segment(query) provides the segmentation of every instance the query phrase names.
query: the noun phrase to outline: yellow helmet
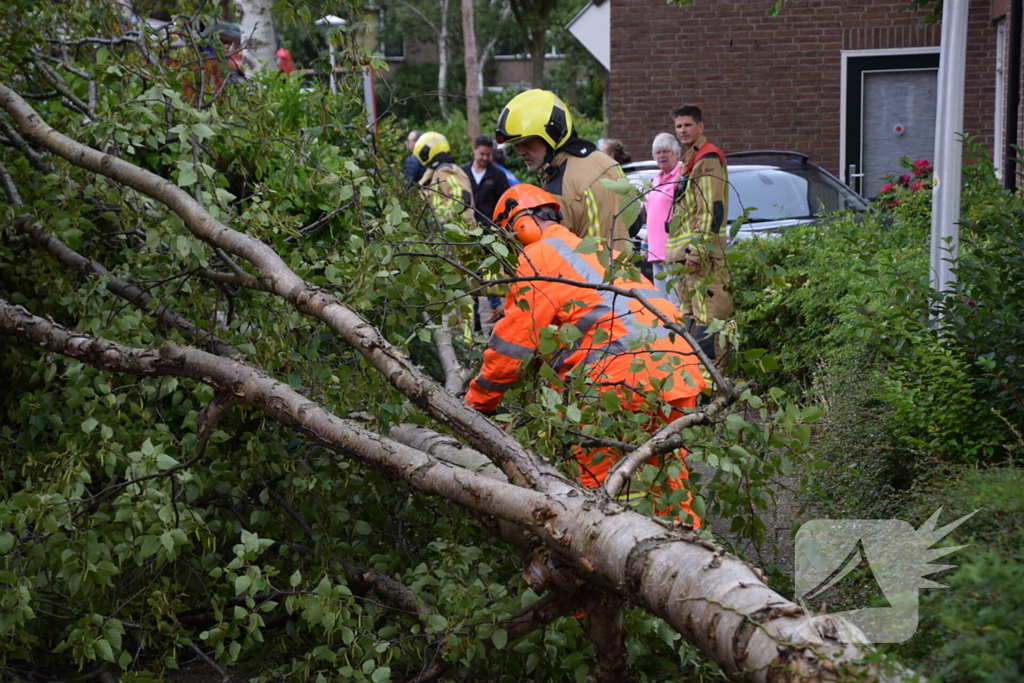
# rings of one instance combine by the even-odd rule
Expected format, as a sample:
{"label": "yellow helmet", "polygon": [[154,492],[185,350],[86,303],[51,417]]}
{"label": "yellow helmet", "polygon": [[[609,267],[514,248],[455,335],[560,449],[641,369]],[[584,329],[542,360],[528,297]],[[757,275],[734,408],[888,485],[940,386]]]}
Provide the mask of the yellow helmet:
{"label": "yellow helmet", "polygon": [[440,154],[450,152],[451,148],[445,136],[439,133],[430,131],[421,134],[414,145],[413,154],[423,165],[429,166],[434,159]]}
{"label": "yellow helmet", "polygon": [[499,144],[519,142],[529,137],[538,137],[545,141],[552,149],[557,149],[569,139],[572,129],[572,116],[563,101],[550,91],[533,89],[515,96],[506,106],[499,117],[495,139]]}

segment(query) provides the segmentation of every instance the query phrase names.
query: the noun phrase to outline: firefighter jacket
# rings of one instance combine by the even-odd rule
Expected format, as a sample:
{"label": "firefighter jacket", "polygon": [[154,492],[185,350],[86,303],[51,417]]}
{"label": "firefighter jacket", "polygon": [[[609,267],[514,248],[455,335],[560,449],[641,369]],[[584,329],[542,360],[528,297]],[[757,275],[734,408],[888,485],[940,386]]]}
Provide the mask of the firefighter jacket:
{"label": "firefighter jacket", "polygon": [[629,240],[628,227],[614,217],[619,211],[621,197],[601,184],[601,179],[617,180],[624,177],[621,167],[609,156],[597,150],[594,144],[578,138],[572,138],[554,153],[552,161],[541,167],[539,174],[543,189],[556,196],[560,202],[564,225],[579,237],[593,236],[602,238],[615,250],[622,250]]}
{"label": "firefighter jacket", "polygon": [[670,262],[695,261],[707,266],[724,267],[727,232],[725,228],[728,211],[728,181],[726,167],[720,151],[713,147],[702,150],[709,143],[702,135],[690,148],[681,159],[682,168],[692,170],[680,177],[673,206],[673,215],[669,222],[670,230],[666,246],[665,261]]}
{"label": "firefighter jacket", "polygon": [[[673,378],[662,385],[659,393],[666,402],[695,399],[704,385],[693,351],[681,336],[671,335],[658,318],[633,298],[565,283],[523,280],[513,284],[505,304],[505,316],[495,326],[478,376],[472,380],[464,402],[477,410],[492,412],[519,376],[523,365],[537,353],[542,330],[549,325],[574,325],[581,337],[568,346],[563,345],[547,360],[561,378],[581,364],[594,382],[618,393],[625,407],[641,405],[652,380]],[[589,284],[602,284],[606,273],[596,254],[582,254],[575,251],[581,240],[565,226],[555,224],[544,229],[541,240],[524,248],[519,257],[516,277],[556,277]],[[638,288],[652,305],[675,321],[680,311],[648,281],[632,282],[619,279],[611,283],[624,289]]]}
{"label": "firefighter jacket", "polygon": [[449,220],[460,215],[467,221],[472,221],[474,217],[471,183],[469,179],[459,166],[451,163],[441,163],[425,170],[419,182],[420,186],[424,189],[427,199],[440,220]]}

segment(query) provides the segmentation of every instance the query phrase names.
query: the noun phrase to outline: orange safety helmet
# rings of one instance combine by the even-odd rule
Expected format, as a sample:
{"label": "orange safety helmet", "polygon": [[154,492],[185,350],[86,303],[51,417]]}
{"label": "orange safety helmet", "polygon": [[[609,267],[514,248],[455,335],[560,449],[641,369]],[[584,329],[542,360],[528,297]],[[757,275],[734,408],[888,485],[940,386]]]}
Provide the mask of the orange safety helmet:
{"label": "orange safety helmet", "polygon": [[540,188],[526,183],[521,183],[510,188],[499,198],[494,211],[493,222],[502,228],[511,230],[524,246],[540,241],[542,232],[536,218],[541,218],[558,222],[562,220],[559,203],[555,196]]}

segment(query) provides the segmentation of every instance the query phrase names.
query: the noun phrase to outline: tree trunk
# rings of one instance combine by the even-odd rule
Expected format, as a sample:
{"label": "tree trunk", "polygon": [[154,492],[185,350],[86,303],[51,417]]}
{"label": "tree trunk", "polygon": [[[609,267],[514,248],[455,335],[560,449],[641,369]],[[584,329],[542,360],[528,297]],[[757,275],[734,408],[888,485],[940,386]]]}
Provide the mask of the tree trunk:
{"label": "tree trunk", "polygon": [[545,32],[542,27],[535,27],[531,34],[531,42],[530,46],[531,54],[531,84],[533,88],[544,88],[544,73],[546,46],[546,39]]}
{"label": "tree trunk", "polygon": [[240,26],[244,73],[251,76],[267,71],[276,71],[276,41],[271,13],[271,2],[267,0],[235,0]]}
{"label": "tree trunk", "polygon": [[480,79],[480,73],[478,68],[473,0],[461,0],[462,16],[465,72],[465,89],[467,112],[467,126],[469,138],[473,141],[480,133],[479,111]]}
{"label": "tree trunk", "polygon": [[439,62],[438,81],[438,95],[441,119],[447,120],[449,113],[446,95],[448,63],[449,55],[449,36],[448,13],[450,0],[440,0],[440,13],[438,37],[438,58]]}

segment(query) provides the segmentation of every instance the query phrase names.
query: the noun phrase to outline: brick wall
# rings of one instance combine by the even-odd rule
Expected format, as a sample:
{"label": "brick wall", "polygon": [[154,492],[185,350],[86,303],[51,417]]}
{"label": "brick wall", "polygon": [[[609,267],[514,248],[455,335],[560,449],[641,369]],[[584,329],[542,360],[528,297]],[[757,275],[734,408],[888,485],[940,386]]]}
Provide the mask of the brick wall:
{"label": "brick wall", "polygon": [[[659,132],[672,130],[671,111],[684,103],[698,104],[704,111],[707,136],[728,152],[755,149],[788,149],[802,152],[833,172],[838,172],[840,144],[841,50],[853,50],[939,46],[940,28],[920,26],[920,15],[900,11],[906,0],[787,0],[779,20],[767,17],[768,0],[697,0],[686,9],[658,0],[612,0],[611,136],[621,139],[635,159],[649,158],[650,141]],[[970,1],[967,86],[965,96],[965,128],[990,146],[993,142],[996,32],[990,18],[990,0]]]}

